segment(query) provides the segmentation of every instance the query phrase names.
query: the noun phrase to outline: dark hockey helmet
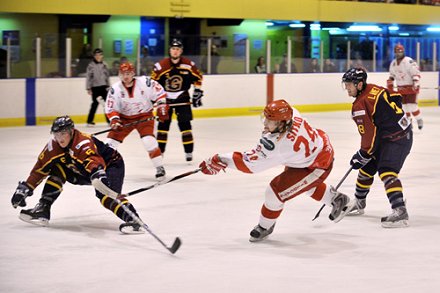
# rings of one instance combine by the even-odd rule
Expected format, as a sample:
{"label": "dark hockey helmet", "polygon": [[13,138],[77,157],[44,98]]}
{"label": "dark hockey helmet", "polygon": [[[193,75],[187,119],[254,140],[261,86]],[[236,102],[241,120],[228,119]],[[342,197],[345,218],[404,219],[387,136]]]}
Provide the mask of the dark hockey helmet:
{"label": "dark hockey helmet", "polygon": [[365,69],[361,67],[356,67],[358,68],[351,68],[347,71],[344,74],[342,78],[342,82],[354,83],[356,85],[360,82],[362,81],[364,86],[366,86],[367,74],[366,70]]}
{"label": "dark hockey helmet", "polygon": [[175,47],[182,48],[183,50],[183,46],[182,42],[176,39],[173,39],[170,44],[170,49],[171,47]]}
{"label": "dark hockey helmet", "polygon": [[268,104],[264,109],[264,115],[266,119],[278,121],[288,121],[292,119],[293,115],[293,110],[289,103],[284,100],[280,99],[282,100],[276,100]]}
{"label": "dark hockey helmet", "polygon": [[66,130],[72,130],[74,127],[74,123],[72,119],[69,116],[65,115],[66,116],[61,116],[56,118],[53,122],[51,129],[51,133],[55,133],[60,132]]}
{"label": "dark hockey helmet", "polygon": [[104,51],[100,48],[96,48],[95,50],[94,48],[93,55],[99,54],[102,54],[103,52]]}

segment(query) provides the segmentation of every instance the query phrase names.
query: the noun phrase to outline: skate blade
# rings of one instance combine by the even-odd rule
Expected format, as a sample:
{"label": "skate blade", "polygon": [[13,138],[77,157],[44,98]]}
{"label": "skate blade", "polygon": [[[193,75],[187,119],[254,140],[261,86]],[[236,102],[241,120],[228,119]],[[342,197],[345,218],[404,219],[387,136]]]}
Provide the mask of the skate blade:
{"label": "skate blade", "polygon": [[350,217],[355,216],[359,216],[364,214],[365,212],[363,208],[362,210],[358,210],[350,212],[345,216],[348,216]]}
{"label": "skate blade", "polygon": [[399,220],[401,221],[391,222],[382,222],[381,224],[383,228],[405,228],[410,226],[408,220]]}
{"label": "skate blade", "polygon": [[32,218],[31,216],[24,214],[20,214],[18,218],[25,222],[38,226],[45,227],[49,225],[49,220],[48,220],[44,218]]}
{"label": "skate blade", "polygon": [[267,235],[261,238],[256,238],[251,236],[249,239],[250,242],[259,242],[265,240],[270,234]]}
{"label": "skate blade", "polygon": [[165,174],[164,176],[156,177],[156,180],[159,182],[161,182],[165,180],[166,178]]}
{"label": "skate blade", "polygon": [[134,229],[130,226],[126,226],[119,229],[121,233],[126,235],[130,235],[145,234],[145,230],[141,228],[138,230],[132,230]]}
{"label": "skate blade", "polygon": [[259,238],[250,237],[249,241],[252,242],[259,242],[264,240],[269,236],[265,236],[267,237]]}
{"label": "skate blade", "polygon": [[337,223],[343,219],[352,209],[356,204],[356,201],[354,200],[350,200],[348,204],[344,207],[342,212],[334,219],[333,218],[333,222]]}

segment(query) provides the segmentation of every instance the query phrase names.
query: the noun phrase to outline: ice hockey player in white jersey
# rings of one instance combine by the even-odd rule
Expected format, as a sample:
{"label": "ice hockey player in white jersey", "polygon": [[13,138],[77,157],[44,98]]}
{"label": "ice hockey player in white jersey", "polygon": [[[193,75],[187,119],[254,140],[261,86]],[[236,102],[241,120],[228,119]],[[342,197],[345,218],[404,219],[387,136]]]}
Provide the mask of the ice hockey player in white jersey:
{"label": "ice hockey player in white jersey", "polygon": [[387,81],[387,87],[391,92],[394,91],[394,82],[396,83],[398,92],[402,95],[402,106],[408,118],[412,116],[416,119],[419,130],[423,128],[423,121],[420,109],[418,107],[417,96],[420,89],[420,80],[421,74],[417,63],[412,58],[405,56],[405,52],[404,48],[401,44],[397,44],[394,49],[395,57],[396,57],[391,63],[389,69],[389,78]]}
{"label": "ice hockey player in white jersey", "polygon": [[112,85],[107,97],[105,112],[110,122],[112,130],[109,133],[105,143],[116,149],[131,132],[135,129],[137,130],[153,164],[156,169],[156,173],[155,177],[159,180],[165,179],[165,171],[161,152],[154,134],[155,124],[153,113],[153,108],[156,104],[156,109],[159,120],[163,121],[168,119],[168,106],[166,103],[166,93],[161,85],[157,82],[145,76],[135,77],[134,66],[130,63],[125,63],[120,65],[119,76],[121,80]]}
{"label": "ice hockey player in white jersey", "polygon": [[273,167],[284,166],[284,170],[271,181],[265,192],[265,199],[258,224],[250,233],[250,242],[261,241],[273,232],[276,221],[283,209],[285,202],[303,193],[308,195],[316,200],[332,207],[329,218],[336,221],[342,210],[349,202],[348,196],[338,192],[324,182],[332,170],[334,157],[334,151],[327,135],[324,131],[312,127],[300,114],[297,110],[293,108],[284,100],[277,100],[268,104],[264,110],[264,131],[256,147],[250,151],[216,154],[202,162],[199,166],[204,174],[214,175],[227,168],[231,168],[247,173],[257,173]]}

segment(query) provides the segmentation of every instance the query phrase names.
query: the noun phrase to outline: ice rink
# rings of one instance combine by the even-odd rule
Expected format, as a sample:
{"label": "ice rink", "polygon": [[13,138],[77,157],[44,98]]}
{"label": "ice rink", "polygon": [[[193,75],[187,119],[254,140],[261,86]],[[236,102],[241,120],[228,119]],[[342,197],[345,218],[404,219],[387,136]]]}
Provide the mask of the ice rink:
{"label": "ice rink", "polygon": [[[183,243],[179,251],[173,256],[150,235],[123,235],[117,230],[121,220],[100,205],[92,187],[66,184],[63,192],[53,207],[49,228],[33,226],[18,219],[19,209],[13,209],[10,200],[19,180],[26,179],[40,152],[49,139],[50,126],[0,128],[2,140],[0,147],[0,190],[2,195],[0,209],[0,293],[44,292],[77,293],[186,292],[191,293],[262,292],[357,292],[435,292],[440,286],[440,108],[422,108],[426,127],[421,131],[415,129],[413,148],[400,175],[407,203],[411,227],[403,229],[383,229],[379,219],[391,212],[381,180],[377,177],[368,198],[365,216],[347,217],[336,224],[327,219],[329,208],[324,209],[319,219],[311,221],[321,204],[303,195],[288,202],[276,225],[274,233],[263,243],[249,243],[249,232],[257,224],[265,190],[271,179],[282,171],[282,166],[259,174],[248,175],[230,169],[216,176],[209,176],[198,173],[133,196],[130,200],[142,218],[163,241],[170,245],[178,235]],[[191,164],[186,163],[177,126],[174,120],[164,160],[168,177],[196,169],[200,161],[216,153],[249,150],[257,144],[262,128],[259,116],[199,119],[193,122],[195,141],[195,161]],[[349,111],[303,114],[314,127],[321,128],[328,133],[336,153],[334,168],[327,182],[336,185],[348,169],[351,156],[359,147],[360,139]],[[137,134],[133,132],[119,149],[126,162],[125,192],[154,184],[154,170]],[[339,189],[352,197],[357,173],[353,171]],[[41,184],[27,201],[30,208],[37,204],[42,188]],[[89,133],[105,129],[105,124],[90,129],[78,124],[79,129]]]}

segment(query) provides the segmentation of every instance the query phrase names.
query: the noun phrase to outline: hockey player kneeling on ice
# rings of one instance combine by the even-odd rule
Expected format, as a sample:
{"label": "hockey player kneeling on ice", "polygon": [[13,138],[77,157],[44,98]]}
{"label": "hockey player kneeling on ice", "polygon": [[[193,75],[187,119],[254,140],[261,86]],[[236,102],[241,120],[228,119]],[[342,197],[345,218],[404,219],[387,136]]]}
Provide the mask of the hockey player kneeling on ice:
{"label": "hockey player kneeling on ice", "polygon": [[263,134],[255,148],[246,152],[235,152],[224,154],[217,154],[199,164],[203,174],[214,175],[227,168],[232,168],[247,173],[254,173],[278,166],[284,166],[284,170],[271,181],[265,192],[265,201],[262,207],[258,225],[250,233],[250,242],[261,241],[273,232],[275,224],[283,209],[285,202],[303,193],[309,195],[314,199],[332,207],[329,219],[336,220],[349,202],[348,196],[338,192],[324,182],[332,170],[334,157],[334,152],[328,137],[324,131],[312,127],[300,114],[297,110],[293,108],[284,100],[277,100],[265,106],[263,119],[264,129]]}
{"label": "hockey player kneeling on ice", "polygon": [[104,207],[118,216],[124,223],[119,226],[122,233],[141,233],[145,232],[119,204],[124,205],[137,216],[135,208],[125,199],[118,201],[113,200],[121,193],[124,177],[125,168],[123,159],[119,153],[99,140],[75,129],[72,119],[68,116],[62,116],[55,119],[50,130],[53,136],[38,157],[38,159],[26,181],[20,181],[11,201],[14,208],[26,206],[26,198],[32,195],[35,188],[46,178],[41,197],[34,208],[21,210],[19,217],[22,221],[41,226],[47,226],[49,222],[51,206],[62,192],[63,185],[67,182],[77,185],[93,185],[96,191],[96,195]]}

